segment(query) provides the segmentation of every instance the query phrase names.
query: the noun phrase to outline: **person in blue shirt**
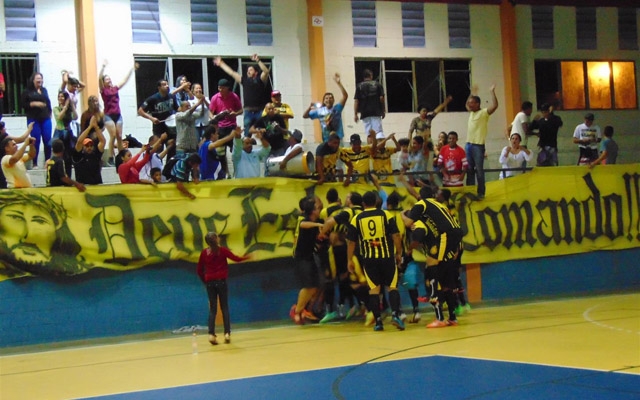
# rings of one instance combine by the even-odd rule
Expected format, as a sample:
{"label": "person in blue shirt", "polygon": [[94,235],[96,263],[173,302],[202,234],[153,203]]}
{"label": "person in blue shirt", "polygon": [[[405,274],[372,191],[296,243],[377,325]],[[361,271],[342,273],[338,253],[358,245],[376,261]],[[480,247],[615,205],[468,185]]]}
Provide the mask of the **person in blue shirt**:
{"label": "person in blue shirt", "polygon": [[262,142],[262,149],[254,149],[254,145],[257,144],[255,139],[251,137],[246,137],[242,138],[242,129],[235,129],[234,145],[232,157],[234,168],[234,172],[235,178],[255,178],[261,176],[261,166],[264,162],[269,154],[271,147],[265,138],[259,132],[256,136]]}
{"label": "person in blue shirt", "polygon": [[336,104],[333,93],[328,92],[323,95],[323,105],[312,103],[303,115],[303,118],[319,119],[322,129],[322,136],[323,142],[327,141],[331,133],[336,133],[342,141],[344,134],[342,120],[342,112],[348,98],[348,94],[341,82],[340,76],[337,72],[334,76],[334,80],[340,88],[342,96],[341,100]]}

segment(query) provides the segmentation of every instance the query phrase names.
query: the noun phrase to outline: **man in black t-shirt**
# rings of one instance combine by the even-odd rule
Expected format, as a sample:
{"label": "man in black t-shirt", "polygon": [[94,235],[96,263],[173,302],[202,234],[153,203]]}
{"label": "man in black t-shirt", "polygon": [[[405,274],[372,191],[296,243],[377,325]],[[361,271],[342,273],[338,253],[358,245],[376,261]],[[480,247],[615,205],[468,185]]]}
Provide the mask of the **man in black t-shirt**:
{"label": "man in black t-shirt", "polygon": [[169,86],[166,80],[161,79],[157,83],[158,92],[147,98],[138,109],[138,115],[153,122],[152,130],[154,135],[159,136],[166,132],[170,139],[175,139],[176,133],[175,123],[169,128],[165,121],[170,117],[175,114],[179,106],[174,96],[169,91]]}
{"label": "man in black t-shirt", "polygon": [[76,180],[81,183],[86,184],[103,184],[101,173],[102,163],[102,157],[106,141],[101,129],[99,129],[95,118],[92,118],[93,130],[96,134],[98,141],[97,147],[93,140],[87,137],[91,129],[87,129],[79,136],[74,150],[72,153],[72,160],[74,167]]}
{"label": "man in black t-shirt", "polygon": [[252,125],[249,130],[251,134],[256,134],[260,133],[269,143],[271,147],[270,156],[279,156],[283,155],[288,145],[287,142],[288,134],[285,128],[285,121],[280,115],[275,113],[275,107],[272,103],[268,103],[265,107],[267,114]]}
{"label": "man in black t-shirt", "polygon": [[[382,125],[382,120],[385,115],[385,98],[382,85],[373,79],[373,72],[366,68],[363,72],[363,81],[358,84],[356,90],[354,99],[354,121],[357,123],[359,119],[363,120],[365,134],[369,135],[370,130],[374,130],[376,134],[383,132]],[[360,113],[360,118],[358,116]]]}
{"label": "man in black t-shirt", "polygon": [[64,153],[64,145],[63,141],[59,139],[55,139],[52,143],[52,150],[53,154],[51,158],[46,161],[46,169],[47,173],[46,177],[47,181],[47,186],[75,186],[80,192],[84,192],[86,189],[83,184],[73,180],[67,175],[65,166]]}

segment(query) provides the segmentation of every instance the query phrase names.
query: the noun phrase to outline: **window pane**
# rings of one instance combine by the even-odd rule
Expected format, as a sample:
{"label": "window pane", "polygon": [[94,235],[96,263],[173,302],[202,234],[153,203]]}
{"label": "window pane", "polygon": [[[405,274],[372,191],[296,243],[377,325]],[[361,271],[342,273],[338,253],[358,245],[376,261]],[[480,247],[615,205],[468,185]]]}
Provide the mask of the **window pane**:
{"label": "window pane", "polygon": [[537,103],[538,110],[542,104],[547,103],[551,105],[556,109],[562,109],[562,105],[559,98],[560,89],[559,72],[559,61],[535,61],[535,78]]}
{"label": "window pane", "polygon": [[587,62],[589,99],[589,108],[594,109],[608,109],[612,108],[611,99],[611,72],[608,62]]}
{"label": "window pane", "polygon": [[136,58],[135,61],[139,63],[140,67],[135,73],[136,89],[136,96],[138,107],[150,96],[158,91],[157,85],[157,81],[161,79],[166,79],[167,75],[167,60]]}
{"label": "window pane", "polygon": [[417,103],[412,111],[418,112],[420,107],[425,107],[429,110],[434,110],[440,103],[441,96],[440,73],[440,61],[415,61],[415,71],[417,98]]}
{"label": "window pane", "polygon": [[26,85],[32,72],[36,70],[37,62],[37,55],[2,54],[0,57],[0,70],[3,74],[5,79],[5,88],[4,97],[0,100],[3,102],[4,116],[17,115],[24,115],[21,103],[21,93],[26,89]]}
{"label": "window pane", "polygon": [[584,75],[583,62],[561,62],[562,90],[563,109],[586,109]]}
{"label": "window pane", "polygon": [[636,84],[635,71],[635,66],[633,62],[612,62],[613,75],[613,79],[615,98],[615,109],[633,109],[637,108]]}
{"label": "window pane", "polygon": [[172,59],[173,73],[172,82],[169,82],[170,87],[179,87],[178,82],[176,82],[178,76],[182,75],[186,76],[189,82],[194,83],[202,83],[203,79],[202,63],[202,59]]}
{"label": "window pane", "polygon": [[387,71],[385,77],[387,94],[388,112],[412,112],[412,95],[413,91],[412,86],[412,72],[391,72]]}

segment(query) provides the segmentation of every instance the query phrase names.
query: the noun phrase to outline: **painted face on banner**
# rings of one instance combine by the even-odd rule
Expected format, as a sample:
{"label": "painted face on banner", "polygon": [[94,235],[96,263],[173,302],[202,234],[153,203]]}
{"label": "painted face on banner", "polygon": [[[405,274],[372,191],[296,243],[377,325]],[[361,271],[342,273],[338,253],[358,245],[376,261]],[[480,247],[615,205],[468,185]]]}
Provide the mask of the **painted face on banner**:
{"label": "painted face on banner", "polygon": [[28,263],[42,263],[51,260],[51,249],[56,237],[56,226],[53,219],[47,212],[36,206],[25,204],[18,204],[4,207],[0,212],[0,234],[7,248],[16,260]]}

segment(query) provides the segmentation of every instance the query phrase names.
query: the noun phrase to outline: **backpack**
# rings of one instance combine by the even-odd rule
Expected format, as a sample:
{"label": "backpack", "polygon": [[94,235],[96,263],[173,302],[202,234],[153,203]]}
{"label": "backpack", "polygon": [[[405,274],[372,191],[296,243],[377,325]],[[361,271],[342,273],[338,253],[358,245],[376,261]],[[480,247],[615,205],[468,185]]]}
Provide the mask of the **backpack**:
{"label": "backpack", "polygon": [[162,176],[164,176],[167,180],[168,181],[173,181],[172,170],[175,165],[180,159],[179,157],[175,156],[167,160],[162,170]]}

